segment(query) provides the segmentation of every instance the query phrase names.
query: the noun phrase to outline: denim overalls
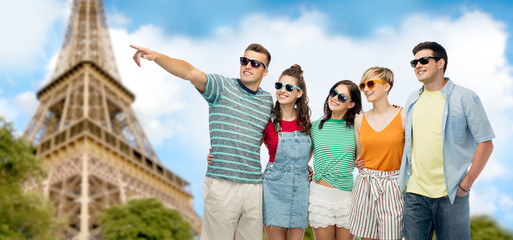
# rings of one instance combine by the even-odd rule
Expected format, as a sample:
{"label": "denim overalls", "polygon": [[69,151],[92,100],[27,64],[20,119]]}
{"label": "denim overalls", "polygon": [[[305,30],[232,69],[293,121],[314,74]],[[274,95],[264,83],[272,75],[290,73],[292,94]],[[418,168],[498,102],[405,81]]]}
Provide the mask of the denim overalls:
{"label": "denim overalls", "polygon": [[263,217],[265,225],[287,228],[302,228],[304,229],[308,227],[308,210],[310,183],[308,179],[308,164],[311,148],[311,143],[310,136],[303,132],[299,131],[292,132],[278,132],[279,140],[274,163],[268,163],[263,175]]}

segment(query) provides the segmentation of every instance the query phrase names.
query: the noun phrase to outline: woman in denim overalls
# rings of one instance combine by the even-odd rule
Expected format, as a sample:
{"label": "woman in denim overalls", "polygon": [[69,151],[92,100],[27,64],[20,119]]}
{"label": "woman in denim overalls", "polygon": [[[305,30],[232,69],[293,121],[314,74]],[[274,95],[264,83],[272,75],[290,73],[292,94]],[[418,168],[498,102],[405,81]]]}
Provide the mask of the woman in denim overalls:
{"label": "woman in denim overalls", "polygon": [[273,117],[264,131],[264,142],[269,151],[269,162],[264,172],[263,181],[263,216],[267,239],[302,239],[305,230],[308,226],[308,199],[309,195],[308,164],[310,156],[311,144],[309,133],[311,127],[310,118],[310,110],[306,93],[306,88],[300,65],[294,65],[290,68],[285,70],[280,77],[279,81],[275,83],[277,101],[273,110]]}

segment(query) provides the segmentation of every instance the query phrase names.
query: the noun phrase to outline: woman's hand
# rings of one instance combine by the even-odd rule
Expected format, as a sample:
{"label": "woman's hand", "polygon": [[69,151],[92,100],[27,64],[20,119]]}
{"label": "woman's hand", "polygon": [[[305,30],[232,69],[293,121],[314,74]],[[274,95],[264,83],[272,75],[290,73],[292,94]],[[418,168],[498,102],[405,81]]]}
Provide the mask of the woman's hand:
{"label": "woman's hand", "polygon": [[358,155],[355,160],[355,167],[359,170],[361,171],[363,169],[364,165],[364,160],[362,159],[360,159],[360,155]]}

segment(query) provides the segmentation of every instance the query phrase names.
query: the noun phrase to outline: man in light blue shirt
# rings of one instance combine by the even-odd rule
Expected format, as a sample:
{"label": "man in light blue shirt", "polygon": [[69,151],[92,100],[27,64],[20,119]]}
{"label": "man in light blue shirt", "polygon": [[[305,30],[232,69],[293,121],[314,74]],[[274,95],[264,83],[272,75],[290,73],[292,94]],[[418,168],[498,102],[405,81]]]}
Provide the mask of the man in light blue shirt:
{"label": "man in light blue shirt", "polygon": [[447,55],[445,49],[439,44],[435,42],[424,42],[419,44],[413,49],[414,59],[410,63],[419,82],[423,83],[423,87],[410,95],[405,106],[406,111],[405,130],[405,146],[400,173],[399,182],[405,193],[404,226],[404,239],[431,239],[434,231],[438,240],[451,239],[470,239],[469,194],[471,187],[485,166],[493,150],[492,140],[495,136],[479,97],[472,91],[455,84],[448,78],[444,77],[447,64]]}

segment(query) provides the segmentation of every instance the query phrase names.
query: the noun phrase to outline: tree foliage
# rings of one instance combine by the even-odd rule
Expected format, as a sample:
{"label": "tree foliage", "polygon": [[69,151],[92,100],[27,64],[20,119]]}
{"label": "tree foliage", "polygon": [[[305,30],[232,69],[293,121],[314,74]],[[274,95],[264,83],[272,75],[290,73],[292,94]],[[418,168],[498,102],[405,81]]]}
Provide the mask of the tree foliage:
{"label": "tree foliage", "polygon": [[15,130],[12,125],[0,117],[0,227],[0,239],[55,239],[57,233],[64,223],[55,217],[55,210],[49,201],[39,194],[35,193],[26,193],[23,189],[23,185],[29,178],[33,181],[37,181],[44,177],[44,171],[41,165],[41,161],[37,159],[34,154],[34,148],[28,140],[22,137],[18,137],[14,136]]}
{"label": "tree foliage", "polygon": [[100,220],[102,228],[102,234],[105,239],[130,240],[140,239],[143,240],[158,240],[162,239],[187,240],[192,238],[191,229],[190,225],[183,219],[178,211],[166,208],[159,200],[152,198],[145,198],[143,199],[136,199],[129,201],[124,205],[116,205],[109,208],[100,214]]}
{"label": "tree foliage", "polygon": [[472,217],[470,226],[471,228],[472,239],[487,240],[513,240],[513,234],[500,226],[490,217],[486,216],[480,216],[478,217]]}
{"label": "tree foliage", "polygon": [[[487,216],[480,216],[476,217],[472,217],[470,220],[471,239],[474,240],[513,240],[513,236],[512,233],[506,230],[497,224],[491,217]],[[436,232],[432,239],[436,240]]]}

